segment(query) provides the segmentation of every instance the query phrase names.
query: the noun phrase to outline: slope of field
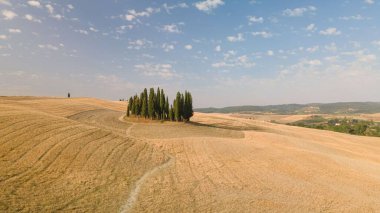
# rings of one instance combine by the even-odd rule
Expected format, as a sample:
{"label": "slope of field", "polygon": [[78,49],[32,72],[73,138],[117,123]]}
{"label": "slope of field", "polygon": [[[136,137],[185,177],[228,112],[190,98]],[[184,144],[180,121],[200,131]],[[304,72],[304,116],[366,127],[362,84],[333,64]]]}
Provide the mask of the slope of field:
{"label": "slope of field", "polygon": [[293,127],[246,119],[234,118],[227,115],[213,114],[197,114],[192,121],[215,125],[217,123],[239,127],[248,125],[261,127],[261,131],[253,130],[243,131],[245,138],[232,138],[221,135],[213,137],[204,137],[200,136],[172,138],[166,139],[159,135],[154,139],[149,135],[150,143],[171,154],[175,159],[174,165],[148,181],[143,187],[137,203],[133,210],[137,212],[256,212],[268,211],[275,212],[339,212],[343,211],[360,212],[371,212],[380,210],[380,142],[378,138],[352,136],[338,133]]}
{"label": "slope of field", "polygon": [[65,117],[81,112],[90,110],[101,109],[109,109],[119,111],[125,111],[127,106],[127,102],[111,101],[102,100],[93,98],[73,98],[69,99],[65,98],[33,97],[0,97],[0,104],[3,106],[7,106],[19,108],[23,108],[25,110],[43,112],[54,115]]}
{"label": "slope of field", "polygon": [[[112,109],[119,108],[118,104],[99,100],[89,99],[66,100],[62,99],[34,99],[28,100],[2,100],[0,106],[0,212],[48,212],[61,211],[94,212],[117,212],[124,204],[138,179],[147,172],[167,161],[168,157],[154,149],[145,143],[128,137],[117,132],[80,123],[57,115],[68,115],[85,109],[110,107]],[[118,118],[123,112],[111,111]],[[125,131],[127,126],[121,126]]]}
{"label": "slope of field", "polygon": [[[354,136],[332,132],[270,123],[265,121],[236,117],[226,114],[210,114],[196,113],[191,123],[132,123],[128,120],[123,120],[123,112],[117,109],[123,104],[91,99],[59,100],[48,98],[12,100],[0,98],[0,212],[30,211],[35,212],[68,211],[85,212],[264,212],[377,212],[380,208],[380,138]],[[281,117],[286,120],[297,119],[293,117]]]}

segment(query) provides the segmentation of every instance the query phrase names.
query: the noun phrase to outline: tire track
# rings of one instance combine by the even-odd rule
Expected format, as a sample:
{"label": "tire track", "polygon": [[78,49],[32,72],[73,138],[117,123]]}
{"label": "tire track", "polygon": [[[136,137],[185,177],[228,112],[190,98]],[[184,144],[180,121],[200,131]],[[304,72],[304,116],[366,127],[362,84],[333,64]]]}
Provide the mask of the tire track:
{"label": "tire track", "polygon": [[152,176],[162,170],[170,166],[175,162],[175,158],[169,155],[166,155],[170,158],[166,162],[160,165],[155,167],[147,172],[135,182],[134,186],[133,186],[126,202],[121,208],[120,212],[122,213],[126,213],[130,211],[132,209],[138,198],[141,188],[146,181]]}

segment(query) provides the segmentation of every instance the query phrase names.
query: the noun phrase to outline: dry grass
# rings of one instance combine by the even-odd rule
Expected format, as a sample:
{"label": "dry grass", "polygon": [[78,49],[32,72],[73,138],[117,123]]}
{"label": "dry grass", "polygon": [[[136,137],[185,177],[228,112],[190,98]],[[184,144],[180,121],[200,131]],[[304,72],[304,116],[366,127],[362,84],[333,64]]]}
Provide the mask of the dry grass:
{"label": "dry grass", "polygon": [[[37,212],[65,211],[112,212],[127,209],[136,212],[348,212],[374,212],[380,210],[380,138],[354,136],[332,132],[275,124],[258,119],[254,120],[219,114],[206,114],[196,113],[192,123],[140,123],[122,122],[118,119],[123,115],[123,104],[90,99],[73,100],[45,98],[34,99],[30,98],[0,98],[0,212],[28,211]],[[282,117],[283,120],[291,120],[295,117]]]}
{"label": "dry grass", "polygon": [[169,153],[176,158],[174,165],[146,183],[134,211],[159,212],[169,211],[174,212],[254,212],[258,211],[283,212],[340,212],[344,211],[357,212],[371,212],[380,210],[380,142],[378,138],[352,136],[338,133],[273,124],[261,121],[237,118],[232,118],[227,115],[215,115],[197,114],[194,120],[198,120],[205,124],[211,124],[220,123],[224,118],[226,123],[235,123],[238,127],[247,124],[260,127],[265,131],[244,131],[245,139],[206,137],[183,138],[150,140],[152,144]]}
{"label": "dry grass", "polygon": [[[0,105],[0,212],[14,212],[18,211],[27,212],[75,211],[86,212],[114,212],[119,210],[126,200],[134,182],[145,173],[156,166],[161,164],[167,160],[166,156],[156,151],[145,143],[120,135],[116,132],[87,125],[61,117],[38,112],[33,105],[32,110],[28,110],[23,101],[21,108],[17,102],[12,105],[8,103]],[[57,115],[66,115],[83,108],[75,104],[66,103],[64,108],[61,107],[62,99],[53,104],[52,99],[31,99],[41,105],[49,104],[43,108]],[[97,103],[90,100],[88,105],[96,105]],[[110,111],[119,115],[123,112]]]}

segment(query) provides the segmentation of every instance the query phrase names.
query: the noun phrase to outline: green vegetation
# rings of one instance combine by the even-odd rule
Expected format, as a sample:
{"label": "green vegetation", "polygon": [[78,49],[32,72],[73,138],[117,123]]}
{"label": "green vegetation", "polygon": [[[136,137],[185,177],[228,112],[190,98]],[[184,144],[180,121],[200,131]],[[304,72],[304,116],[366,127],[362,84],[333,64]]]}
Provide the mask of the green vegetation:
{"label": "green vegetation", "polygon": [[163,89],[157,88],[157,93],[155,93],[154,88],[150,88],[149,97],[146,87],[139,97],[137,94],[134,96],[129,98],[128,109],[126,114],[128,117],[132,115],[138,117],[142,117],[146,119],[166,120],[175,121],[189,121],[193,114],[192,98],[191,93],[187,91],[183,94],[178,91],[175,100],[174,98],[173,105],[169,105],[169,100],[167,95],[166,97]]}
{"label": "green vegetation", "polygon": [[380,123],[378,123],[371,121],[360,120],[356,119],[342,118],[326,119],[321,116],[311,116],[310,118],[303,120],[287,124],[290,125],[303,127],[320,129],[333,131],[351,134],[355,135],[370,136],[375,136],[380,137]]}
{"label": "green vegetation", "polygon": [[235,113],[239,112],[260,113],[290,114],[312,114],[316,113],[321,114],[343,114],[366,113],[380,113],[380,102],[347,102],[343,103],[331,103],[323,104],[319,103],[305,104],[291,104],[279,105],[257,106],[236,106],[221,108],[208,108],[194,109],[198,112],[211,113]]}

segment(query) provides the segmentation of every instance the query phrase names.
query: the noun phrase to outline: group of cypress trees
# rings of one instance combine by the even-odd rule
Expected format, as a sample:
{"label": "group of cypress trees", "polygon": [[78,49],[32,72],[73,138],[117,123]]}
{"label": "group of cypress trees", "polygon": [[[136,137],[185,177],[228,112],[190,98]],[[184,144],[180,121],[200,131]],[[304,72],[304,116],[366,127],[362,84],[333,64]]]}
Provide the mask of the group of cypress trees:
{"label": "group of cypress trees", "polygon": [[183,93],[177,92],[176,97],[173,102],[173,104],[169,106],[169,100],[167,95],[166,97],[163,89],[158,88],[156,94],[154,88],[149,89],[149,96],[146,87],[139,97],[137,94],[129,98],[127,114],[128,117],[132,115],[137,117],[141,117],[147,119],[165,120],[174,121],[189,121],[193,114],[192,97],[190,92],[185,91],[184,95]]}

